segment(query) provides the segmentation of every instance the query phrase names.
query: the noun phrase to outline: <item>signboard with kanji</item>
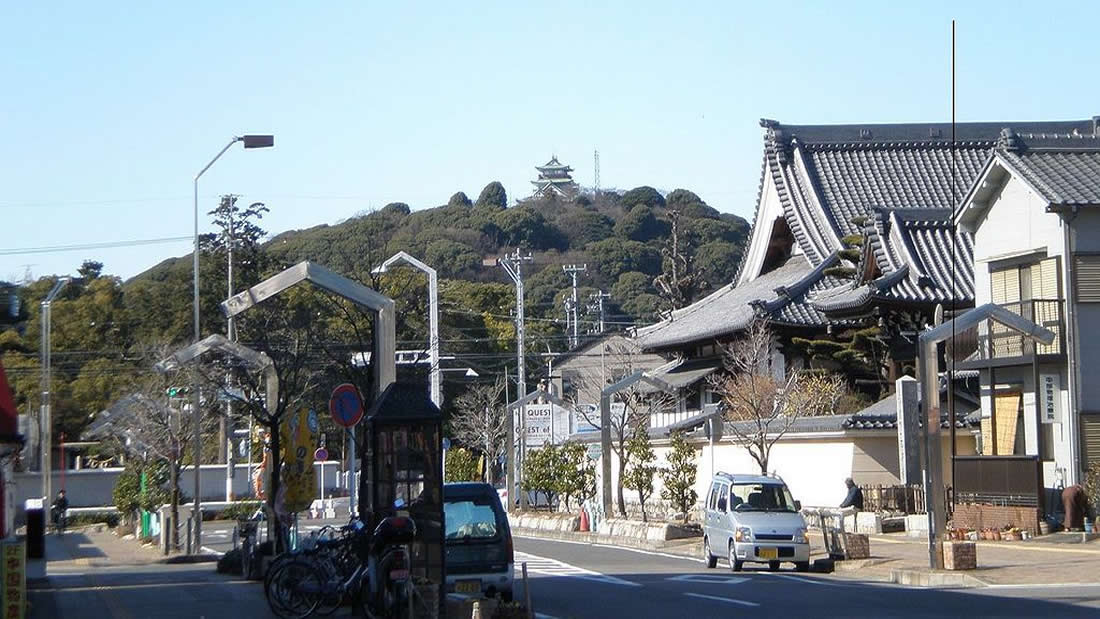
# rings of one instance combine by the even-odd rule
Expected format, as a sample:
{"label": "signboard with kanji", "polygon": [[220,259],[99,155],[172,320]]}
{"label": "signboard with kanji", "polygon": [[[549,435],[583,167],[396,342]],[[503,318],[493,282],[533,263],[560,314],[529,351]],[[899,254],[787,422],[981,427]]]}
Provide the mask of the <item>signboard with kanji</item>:
{"label": "signboard with kanji", "polygon": [[26,600],[25,545],[23,541],[6,541],[1,544],[0,561],[2,580],[0,586],[2,605],[3,619],[23,619],[25,615]]}
{"label": "signboard with kanji", "polygon": [[1042,423],[1056,423],[1061,421],[1061,401],[1060,374],[1041,374],[1040,378],[1039,401],[1041,414],[1040,416]]}

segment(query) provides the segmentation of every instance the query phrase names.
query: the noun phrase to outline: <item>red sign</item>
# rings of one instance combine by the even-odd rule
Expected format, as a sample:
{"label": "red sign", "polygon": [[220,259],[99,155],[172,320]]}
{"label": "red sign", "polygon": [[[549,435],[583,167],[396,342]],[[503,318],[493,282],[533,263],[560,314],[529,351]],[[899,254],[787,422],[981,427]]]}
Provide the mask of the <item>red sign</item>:
{"label": "red sign", "polygon": [[314,455],[314,460],[321,462],[326,461],[328,457],[328,453],[326,449],[322,447],[315,450]]}
{"label": "red sign", "polygon": [[345,428],[353,428],[360,420],[364,414],[362,400],[357,389],[354,385],[346,383],[338,386],[334,389],[330,398],[329,407],[333,421],[338,425]]}

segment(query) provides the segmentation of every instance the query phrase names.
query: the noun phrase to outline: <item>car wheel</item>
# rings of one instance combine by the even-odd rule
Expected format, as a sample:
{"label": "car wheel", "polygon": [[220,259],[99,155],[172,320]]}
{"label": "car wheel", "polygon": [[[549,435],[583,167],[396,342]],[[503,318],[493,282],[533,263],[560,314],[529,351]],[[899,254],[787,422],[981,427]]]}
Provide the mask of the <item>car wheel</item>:
{"label": "car wheel", "polygon": [[773,572],[778,571],[780,566],[780,562],[778,561],[769,561],[768,565],[769,571]]}
{"label": "car wheel", "polygon": [[796,562],[796,570],[799,572],[808,572],[810,568],[810,564],[808,560],[804,562]]}
{"label": "car wheel", "polygon": [[742,571],[743,565],[743,561],[737,560],[735,553],[735,547],[732,541],[729,543],[728,556],[731,571],[738,572]]}
{"label": "car wheel", "polygon": [[704,539],[703,552],[704,563],[708,569],[712,569],[716,567],[717,561],[717,557],[712,554],[709,544],[709,539],[705,537]]}

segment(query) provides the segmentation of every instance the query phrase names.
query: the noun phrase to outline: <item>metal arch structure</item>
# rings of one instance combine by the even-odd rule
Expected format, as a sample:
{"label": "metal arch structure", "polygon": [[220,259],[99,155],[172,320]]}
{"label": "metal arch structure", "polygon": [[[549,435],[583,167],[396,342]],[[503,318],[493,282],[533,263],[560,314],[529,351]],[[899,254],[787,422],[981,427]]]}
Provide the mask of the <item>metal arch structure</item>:
{"label": "metal arch structure", "polygon": [[925,495],[928,507],[929,529],[929,560],[931,569],[943,569],[942,541],[946,519],[942,462],[941,425],[937,344],[951,338],[953,334],[975,327],[985,320],[992,320],[1027,337],[1048,346],[1055,340],[1055,333],[995,304],[989,303],[968,311],[957,317],[920,334],[918,340],[920,378],[924,424]]}
{"label": "metal arch structure", "polygon": [[543,389],[537,389],[531,393],[508,404],[507,410],[511,411],[515,409],[526,405],[539,398],[545,399],[559,407],[572,410],[573,406],[569,403],[561,398]]}
{"label": "metal arch structure", "polygon": [[[223,352],[243,361],[255,371],[262,371],[265,375],[265,407],[270,411],[277,407],[278,397],[278,377],[272,361],[267,355],[231,341],[219,334],[214,334],[200,341],[180,349],[154,366],[157,371],[164,373],[195,362],[203,355],[210,352]],[[201,469],[196,463],[195,470],[192,526],[194,530],[195,547],[201,549]],[[201,429],[196,422],[194,441],[194,454],[201,454]],[[193,398],[196,419],[200,418],[201,414],[198,409],[200,399],[197,388]]]}
{"label": "metal arch structure", "polygon": [[385,273],[392,266],[402,263],[407,264],[427,274],[428,278],[429,310],[429,340],[430,390],[431,400],[440,408],[443,403],[441,380],[439,326],[438,279],[437,271],[423,262],[404,251],[399,251],[373,270],[372,273]]}
{"label": "metal arch structure", "polygon": [[308,282],[321,289],[330,292],[372,311],[376,317],[372,356],[373,364],[373,387],[372,400],[395,380],[395,309],[393,300],[359,283],[338,274],[320,265],[305,260],[224,301],[221,305],[224,314],[228,317],[233,317],[302,282]]}
{"label": "metal arch structure", "polygon": [[644,371],[639,370],[602,389],[600,399],[601,462],[602,488],[602,503],[605,514],[611,514],[613,507],[612,491],[611,441],[611,399],[614,394],[629,388],[640,382],[647,384],[657,389],[670,393],[675,393],[677,389],[665,381],[650,375]]}
{"label": "metal arch structure", "polygon": [[270,411],[277,407],[279,382],[272,360],[263,353],[229,340],[224,335],[214,334],[196,343],[180,349],[154,366],[157,371],[164,373],[194,363],[203,355],[210,352],[222,352],[242,361],[253,371],[263,372],[265,376],[265,407]]}

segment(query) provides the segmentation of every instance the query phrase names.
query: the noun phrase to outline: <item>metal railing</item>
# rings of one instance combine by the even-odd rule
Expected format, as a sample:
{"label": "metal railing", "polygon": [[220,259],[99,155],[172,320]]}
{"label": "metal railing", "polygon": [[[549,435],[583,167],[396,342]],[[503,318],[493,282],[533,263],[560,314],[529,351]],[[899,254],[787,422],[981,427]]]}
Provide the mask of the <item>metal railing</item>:
{"label": "metal railing", "polygon": [[957,362],[1019,358],[1035,355],[1051,355],[1064,354],[1065,346],[1063,299],[1033,299],[999,305],[1004,308],[1056,333],[1056,339],[1049,345],[1038,343],[1007,327],[990,320],[983,321],[976,327],[957,333],[952,345],[952,355]]}

